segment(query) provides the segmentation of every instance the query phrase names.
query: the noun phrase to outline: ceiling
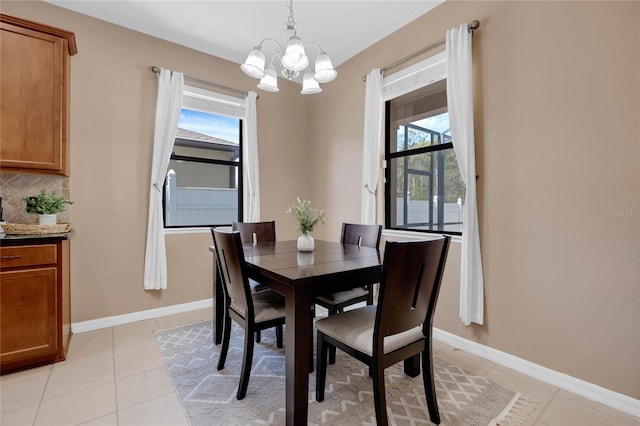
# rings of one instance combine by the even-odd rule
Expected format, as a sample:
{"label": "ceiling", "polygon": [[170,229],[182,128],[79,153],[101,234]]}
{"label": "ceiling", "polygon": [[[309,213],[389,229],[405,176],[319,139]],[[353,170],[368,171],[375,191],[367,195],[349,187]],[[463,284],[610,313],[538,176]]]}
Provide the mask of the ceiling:
{"label": "ceiling", "polygon": [[[237,63],[243,63],[249,50],[263,39],[269,37],[281,40],[289,13],[285,0],[236,1],[196,0],[44,0],[49,3],[204,52]],[[294,17],[298,27],[298,33],[305,43],[312,41],[318,43],[328,53],[336,67],[378,41],[442,3],[445,0],[376,0],[372,1],[306,0],[297,0],[293,2]]]}

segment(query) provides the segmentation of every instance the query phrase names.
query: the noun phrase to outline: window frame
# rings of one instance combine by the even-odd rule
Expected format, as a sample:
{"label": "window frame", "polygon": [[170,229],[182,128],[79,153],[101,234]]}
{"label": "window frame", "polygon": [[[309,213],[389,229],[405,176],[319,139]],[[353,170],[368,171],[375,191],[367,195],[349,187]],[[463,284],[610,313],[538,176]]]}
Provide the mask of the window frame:
{"label": "window frame", "polygon": [[[170,160],[174,160],[202,164],[212,164],[225,166],[229,166],[232,171],[234,166],[237,171],[237,196],[238,214],[235,220],[241,222],[244,214],[244,195],[243,188],[244,184],[243,173],[243,136],[244,119],[227,113],[216,111],[199,106],[203,104],[200,98],[198,106],[193,106],[185,105],[184,99],[181,109],[187,109],[204,112],[221,116],[231,117],[238,120],[239,133],[238,136],[238,161],[221,160],[219,159],[195,157],[175,154],[175,141],[182,138],[175,137]],[[200,229],[222,226],[231,226],[231,223],[205,224],[173,225],[167,225],[166,208],[166,195],[167,175],[170,169],[167,169],[163,183],[162,198],[162,210],[163,228],[166,230],[177,230],[193,228]],[[216,96],[225,96],[210,90],[185,86],[184,92],[195,89],[199,92],[207,92]],[[211,104],[215,104],[216,100],[212,96]]]}
{"label": "window frame", "polygon": [[[397,188],[391,188],[392,177],[391,176],[392,170],[391,163],[393,159],[404,158],[409,158],[413,156],[428,153],[440,153],[444,154],[447,150],[451,150],[455,153],[453,142],[449,142],[401,151],[391,152],[391,123],[391,103],[396,98],[385,100],[384,107],[385,129],[384,135],[386,139],[384,145],[385,153],[384,157],[386,165],[384,175],[384,203],[385,229],[409,232],[414,232],[432,234],[442,234],[459,236],[463,235],[461,231],[420,229],[410,227],[410,225],[403,227],[391,223],[391,211],[392,205],[391,201],[392,193],[397,194]],[[438,181],[438,192],[444,191],[444,181],[441,177]],[[438,203],[438,211],[442,210],[442,217],[444,217],[444,203]],[[441,107],[432,111],[435,114],[444,112],[445,107]],[[432,81],[423,87],[437,82]],[[448,225],[443,222],[441,226]],[[444,168],[442,172],[444,176]],[[432,179],[432,175],[428,175]],[[448,113],[448,106],[446,110]]]}

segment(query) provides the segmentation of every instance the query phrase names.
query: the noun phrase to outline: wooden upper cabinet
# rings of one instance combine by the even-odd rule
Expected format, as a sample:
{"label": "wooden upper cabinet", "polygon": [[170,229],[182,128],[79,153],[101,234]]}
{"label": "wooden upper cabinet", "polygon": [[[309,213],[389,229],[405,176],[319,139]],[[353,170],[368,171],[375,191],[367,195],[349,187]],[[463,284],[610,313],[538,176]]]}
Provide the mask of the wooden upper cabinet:
{"label": "wooden upper cabinet", "polygon": [[1,110],[0,131],[0,168],[15,171],[69,175],[69,90],[70,56],[77,52],[74,33],[6,15],[0,13],[0,98]]}

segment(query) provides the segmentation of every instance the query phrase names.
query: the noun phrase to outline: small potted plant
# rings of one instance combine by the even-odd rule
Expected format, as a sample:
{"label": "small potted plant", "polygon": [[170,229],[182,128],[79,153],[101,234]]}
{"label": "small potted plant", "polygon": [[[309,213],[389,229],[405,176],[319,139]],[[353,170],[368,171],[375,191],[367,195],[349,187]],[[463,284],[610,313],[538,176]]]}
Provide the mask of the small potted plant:
{"label": "small potted plant", "polygon": [[313,238],[310,234],[318,223],[324,223],[325,219],[324,209],[320,210],[312,206],[311,201],[305,200],[301,200],[297,197],[297,203],[287,209],[286,213],[293,214],[298,219],[298,228],[302,233],[298,239],[297,244],[297,249],[300,251],[313,251],[314,247],[314,242]]}
{"label": "small potted plant", "polygon": [[26,212],[32,214],[39,214],[39,225],[55,225],[57,222],[57,213],[64,211],[65,205],[74,203],[57,196],[55,190],[47,195],[44,190],[41,190],[40,195],[23,198],[26,204]]}

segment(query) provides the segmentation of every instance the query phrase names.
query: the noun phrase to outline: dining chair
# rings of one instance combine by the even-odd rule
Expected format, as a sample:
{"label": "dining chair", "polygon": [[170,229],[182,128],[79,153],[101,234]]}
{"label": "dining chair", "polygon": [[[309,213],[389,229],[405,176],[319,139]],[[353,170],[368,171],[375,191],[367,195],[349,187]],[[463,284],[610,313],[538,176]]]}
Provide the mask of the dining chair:
{"label": "dining chair", "polygon": [[336,347],[368,365],[372,378],[376,419],[379,426],[388,425],[386,406],[384,372],[387,367],[417,355],[421,357],[424,388],[431,423],[440,424],[433,374],[432,353],[432,323],[450,241],[449,235],[434,240],[386,242],[377,305],[362,307],[316,321],[317,336],[316,399],[319,403],[324,400],[328,350],[330,346]]}
{"label": "dining chair", "polygon": [[276,240],[276,236],[275,221],[267,221],[263,222],[232,222],[232,230],[240,232],[241,239],[243,244],[248,244],[260,242],[271,242]]}
{"label": "dining chair", "polygon": [[283,348],[283,326],[285,322],[285,298],[270,289],[254,292],[250,289],[241,237],[239,231],[226,232],[212,228],[217,264],[221,277],[226,301],[225,305],[224,328],[221,352],[217,368],[223,370],[229,348],[231,329],[231,320],[235,321],[245,330],[243,359],[237,396],[238,401],[245,397],[251,371],[254,343],[254,334],[261,330],[276,327],[276,344],[278,348]]}
{"label": "dining chair", "polygon": [[[342,313],[345,307],[353,305],[357,303],[364,302],[368,305],[373,305],[373,285],[369,285],[315,297],[315,303],[326,308],[329,316]],[[360,246],[379,248],[382,229],[382,225],[370,225],[347,223],[342,223],[341,244],[352,244]],[[335,364],[335,348],[330,348],[329,357],[329,364]]]}
{"label": "dining chair", "polygon": [[[266,221],[262,222],[232,222],[232,230],[240,232],[241,239],[243,244],[254,244],[260,242],[272,242],[276,241],[276,236],[275,221]],[[264,284],[260,283],[252,279],[249,279],[249,284],[252,291],[255,292],[264,290],[269,288]],[[256,342],[260,343],[261,339],[261,335],[260,331],[256,331]]]}

